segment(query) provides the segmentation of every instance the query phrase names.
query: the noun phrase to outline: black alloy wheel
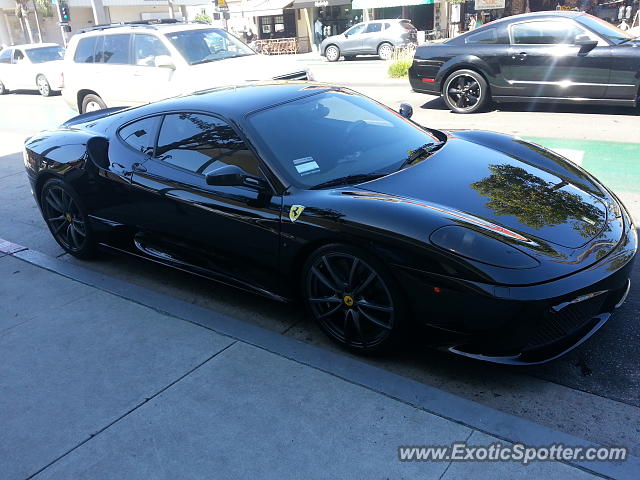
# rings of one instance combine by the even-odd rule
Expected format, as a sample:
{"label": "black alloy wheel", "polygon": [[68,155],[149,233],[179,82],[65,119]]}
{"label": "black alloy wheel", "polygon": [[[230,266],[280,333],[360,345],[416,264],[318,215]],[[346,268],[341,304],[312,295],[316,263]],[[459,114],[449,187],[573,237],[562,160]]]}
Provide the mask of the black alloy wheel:
{"label": "black alloy wheel", "polygon": [[449,108],[456,113],[473,113],[478,111],[484,107],[488,100],[489,93],[488,86],[483,77],[476,72],[471,70],[459,70],[450,75],[446,81],[443,90],[444,99]]}
{"label": "black alloy wheel", "polygon": [[402,303],[395,282],[382,264],[363,252],[351,247],[339,245],[330,245],[319,250],[306,262],[304,281],[304,294],[307,305],[317,323],[328,336],[340,344],[360,353],[374,353],[387,350],[394,345],[402,330]]}
{"label": "black alloy wheel", "polygon": [[55,179],[51,179],[46,182],[42,189],[40,198],[43,216],[54,238],[65,251],[79,258],[88,259],[94,255],[95,247],[91,230],[87,216],[76,193],[62,181]]}

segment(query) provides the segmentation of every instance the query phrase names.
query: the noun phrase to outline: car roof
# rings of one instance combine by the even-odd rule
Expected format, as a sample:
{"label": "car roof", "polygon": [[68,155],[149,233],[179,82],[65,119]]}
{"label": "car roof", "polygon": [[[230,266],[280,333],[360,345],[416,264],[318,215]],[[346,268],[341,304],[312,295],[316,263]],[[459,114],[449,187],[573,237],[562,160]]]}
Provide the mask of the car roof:
{"label": "car roof", "polygon": [[273,82],[256,83],[237,86],[222,87],[196,92],[192,94],[172,98],[140,107],[132,110],[136,112],[136,116],[141,116],[168,111],[210,111],[231,119],[239,120],[246,115],[253,112],[317,93],[325,92],[333,90],[342,90],[342,87],[317,82],[293,81],[271,81]]}
{"label": "car roof", "polygon": [[76,34],[86,36],[99,35],[111,33],[115,34],[147,31],[145,32],[159,31],[163,33],[169,33],[192,30],[202,30],[209,29],[222,30],[209,24],[191,23],[149,24],[140,23],[142,24],[118,24],[97,26],[88,28],[81,31]]}
{"label": "car roof", "polygon": [[576,11],[550,10],[552,11],[544,11],[525,13],[501,18],[488,23],[483,26],[493,26],[501,24],[510,23],[525,20],[557,18],[575,18],[586,14],[584,12]]}
{"label": "car roof", "polygon": [[15,49],[17,48],[27,50],[38,48],[49,47],[55,46],[60,47],[60,45],[55,43],[35,43],[33,44],[22,44],[7,46],[6,49]]}

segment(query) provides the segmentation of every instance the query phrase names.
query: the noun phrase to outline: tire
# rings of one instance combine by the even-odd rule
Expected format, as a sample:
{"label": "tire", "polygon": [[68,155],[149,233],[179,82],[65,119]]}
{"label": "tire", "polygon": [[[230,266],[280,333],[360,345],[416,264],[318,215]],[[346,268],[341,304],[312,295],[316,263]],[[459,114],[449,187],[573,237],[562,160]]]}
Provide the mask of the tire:
{"label": "tire", "polygon": [[366,354],[382,353],[391,350],[403,336],[405,323],[405,302],[397,282],[385,265],[374,257],[359,249],[341,244],[330,244],[319,249],[310,256],[304,265],[302,284],[304,301],[309,311],[318,325],[333,341],[357,353]]}
{"label": "tire", "polygon": [[490,94],[488,85],[484,78],[478,73],[472,70],[462,69],[453,72],[445,81],[442,91],[443,99],[452,112],[465,114],[477,112],[486,107],[490,98]]}
{"label": "tire", "polygon": [[340,53],[340,49],[335,45],[329,45],[325,50],[325,56],[329,62],[334,62],[339,60],[341,55]]}
{"label": "tire", "polygon": [[92,94],[87,94],[82,101],[82,113],[86,113],[92,111],[108,108],[104,102],[98,95]]}
{"label": "tire", "polygon": [[46,97],[50,96],[52,92],[48,81],[44,75],[38,75],[36,79],[36,85],[39,92],[42,96]]}
{"label": "tire", "polygon": [[78,194],[66,183],[58,179],[50,179],[45,182],[40,193],[40,203],[43,217],[56,242],[68,253],[80,259],[89,259],[95,257],[96,245],[87,213]]}
{"label": "tire", "polygon": [[391,59],[393,55],[394,49],[393,45],[387,42],[384,42],[378,46],[377,52],[380,59],[381,59],[386,61]]}
{"label": "tire", "polygon": [[0,80],[0,95],[3,95],[7,93],[8,91],[2,82]]}

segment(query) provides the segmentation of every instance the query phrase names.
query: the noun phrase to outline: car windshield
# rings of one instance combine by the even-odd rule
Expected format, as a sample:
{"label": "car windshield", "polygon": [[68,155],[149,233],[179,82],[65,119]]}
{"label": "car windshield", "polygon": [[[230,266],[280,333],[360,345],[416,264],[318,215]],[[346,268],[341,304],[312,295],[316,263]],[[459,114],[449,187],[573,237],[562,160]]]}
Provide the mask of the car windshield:
{"label": "car windshield", "polygon": [[58,60],[62,60],[64,56],[64,49],[59,46],[48,46],[50,47],[35,48],[26,50],[26,54],[32,63],[41,63],[45,62]]}
{"label": "car windshield", "polygon": [[215,29],[198,29],[192,30],[180,31],[166,34],[166,36],[182,55],[189,64],[192,65],[230,58],[256,54],[253,50],[239,40],[223,30]]}
{"label": "car windshield", "polygon": [[577,20],[611,42],[617,44],[634,38],[635,36],[599,18],[586,14],[578,17]]}
{"label": "car windshield", "polygon": [[410,154],[421,146],[440,141],[429,132],[391,110],[363,96],[344,90],[329,90],[256,112],[249,117],[248,121],[258,139],[257,143],[270,162],[289,182],[300,188],[311,188],[345,177],[389,174],[401,168]]}

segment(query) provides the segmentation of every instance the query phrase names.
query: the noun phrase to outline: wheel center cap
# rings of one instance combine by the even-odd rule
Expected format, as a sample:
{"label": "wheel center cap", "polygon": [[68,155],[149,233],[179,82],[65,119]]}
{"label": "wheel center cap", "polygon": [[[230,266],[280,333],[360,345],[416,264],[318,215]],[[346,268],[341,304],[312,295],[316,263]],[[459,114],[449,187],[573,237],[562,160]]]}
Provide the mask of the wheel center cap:
{"label": "wheel center cap", "polygon": [[353,306],[354,302],[354,298],[348,295],[346,295],[343,297],[343,301],[345,305],[349,307]]}
{"label": "wheel center cap", "polygon": [[72,222],[72,218],[71,214],[68,213],[66,214],[65,215],[66,220],[70,223]]}

